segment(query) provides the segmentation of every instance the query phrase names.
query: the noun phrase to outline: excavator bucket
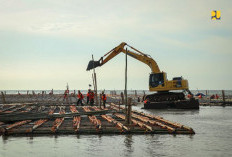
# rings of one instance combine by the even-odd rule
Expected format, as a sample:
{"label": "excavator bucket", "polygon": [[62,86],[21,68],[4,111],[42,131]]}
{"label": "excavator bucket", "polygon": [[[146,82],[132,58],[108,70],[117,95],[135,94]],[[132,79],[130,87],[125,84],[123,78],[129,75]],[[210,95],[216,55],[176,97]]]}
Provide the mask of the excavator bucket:
{"label": "excavator bucket", "polygon": [[97,67],[100,66],[100,62],[99,61],[95,61],[91,60],[91,62],[90,60],[86,70],[88,71]]}

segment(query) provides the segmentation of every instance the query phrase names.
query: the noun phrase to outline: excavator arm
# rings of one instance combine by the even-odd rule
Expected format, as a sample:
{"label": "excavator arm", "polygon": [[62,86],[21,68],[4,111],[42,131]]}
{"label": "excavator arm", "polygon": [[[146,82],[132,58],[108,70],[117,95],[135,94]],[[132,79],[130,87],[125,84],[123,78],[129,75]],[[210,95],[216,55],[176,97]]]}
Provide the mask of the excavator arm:
{"label": "excavator arm", "polygon": [[[151,57],[130,46],[124,42],[121,43],[121,44],[113,49],[107,53],[102,57],[101,57],[99,61],[90,61],[88,66],[87,69],[88,70],[90,70],[99,66],[101,66],[103,65],[116,56],[121,52],[126,53],[130,56],[137,60],[142,62],[146,64],[150,67],[152,72],[155,73],[160,73],[160,70],[155,60]],[[133,52],[124,48],[126,46],[127,46],[135,51],[136,52]]]}
{"label": "excavator arm", "polygon": [[[97,61],[95,61],[91,60],[88,65],[87,70],[91,70],[92,69],[103,65],[112,59],[120,53],[126,53],[131,57],[137,60],[146,64],[150,67],[152,72],[151,73],[149,77],[149,90],[152,91],[163,92],[167,92],[171,90],[184,90],[188,89],[188,81],[183,79],[180,77],[173,78],[173,80],[169,80],[167,79],[167,75],[165,72],[161,72],[155,60],[150,56],[146,54],[145,54],[129,45],[124,42],[122,42],[122,43],[107,53]],[[131,50],[127,50],[128,47]]]}

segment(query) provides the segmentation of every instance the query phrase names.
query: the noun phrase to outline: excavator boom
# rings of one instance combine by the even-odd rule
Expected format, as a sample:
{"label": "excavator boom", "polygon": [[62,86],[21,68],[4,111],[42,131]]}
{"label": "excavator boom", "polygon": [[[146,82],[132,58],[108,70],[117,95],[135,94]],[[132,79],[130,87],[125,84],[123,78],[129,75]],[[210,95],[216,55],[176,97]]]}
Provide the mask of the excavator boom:
{"label": "excavator boom", "polygon": [[[121,43],[121,44],[113,49],[107,53],[102,57],[101,57],[99,61],[95,61],[91,60],[88,65],[87,68],[87,70],[90,70],[99,66],[101,66],[103,65],[116,56],[121,52],[126,53],[133,58],[142,62],[146,64],[150,67],[152,72],[155,73],[160,73],[160,70],[155,60],[148,55],[147,55],[136,49],[131,46],[130,46],[124,42]],[[135,51],[136,52],[133,52],[124,48],[126,46],[127,46]]]}

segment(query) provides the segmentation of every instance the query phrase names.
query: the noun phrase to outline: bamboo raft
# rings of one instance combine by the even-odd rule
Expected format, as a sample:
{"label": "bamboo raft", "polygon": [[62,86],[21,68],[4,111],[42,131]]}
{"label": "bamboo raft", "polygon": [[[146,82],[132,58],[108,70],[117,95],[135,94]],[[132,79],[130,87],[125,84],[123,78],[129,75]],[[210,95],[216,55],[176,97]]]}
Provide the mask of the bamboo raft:
{"label": "bamboo raft", "polygon": [[0,135],[17,135],[40,134],[193,134],[195,133],[193,129],[184,125],[167,120],[159,116],[152,115],[143,113],[138,111],[132,110],[131,117],[131,124],[127,125],[125,122],[126,116],[125,117],[124,107],[120,107],[113,103],[107,104],[108,107],[104,109],[97,106],[77,106],[73,104],[59,105],[55,104],[51,105],[47,105],[36,103],[21,103],[17,104],[10,104],[0,105]]}

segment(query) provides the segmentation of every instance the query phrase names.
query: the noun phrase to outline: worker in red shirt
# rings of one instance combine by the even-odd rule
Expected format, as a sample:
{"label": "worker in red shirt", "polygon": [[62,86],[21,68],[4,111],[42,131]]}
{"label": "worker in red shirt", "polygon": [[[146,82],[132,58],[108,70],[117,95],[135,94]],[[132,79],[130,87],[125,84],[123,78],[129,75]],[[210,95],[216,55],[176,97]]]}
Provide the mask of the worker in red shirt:
{"label": "worker in red shirt", "polygon": [[213,94],[214,95],[210,96],[210,99],[215,99],[215,95]]}
{"label": "worker in red shirt", "polygon": [[89,97],[90,105],[93,106],[94,102],[94,92],[92,90],[89,95]]}
{"label": "worker in red shirt", "polygon": [[80,102],[81,106],[83,106],[83,105],[82,101],[84,97],[82,93],[81,94],[80,90],[78,90],[78,93],[77,98],[78,96],[77,106],[78,106]]}
{"label": "worker in red shirt", "polygon": [[104,108],[106,108],[105,104],[107,99],[105,94],[104,93],[103,91],[102,93],[102,97],[101,100],[102,98]]}
{"label": "worker in red shirt", "polygon": [[67,89],[66,91],[65,89],[63,101],[64,100],[68,98],[69,90]]}
{"label": "worker in red shirt", "polygon": [[87,97],[87,104],[89,104],[90,96],[90,94],[91,90],[89,89],[88,88]]}

